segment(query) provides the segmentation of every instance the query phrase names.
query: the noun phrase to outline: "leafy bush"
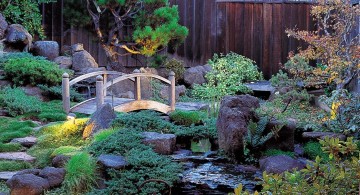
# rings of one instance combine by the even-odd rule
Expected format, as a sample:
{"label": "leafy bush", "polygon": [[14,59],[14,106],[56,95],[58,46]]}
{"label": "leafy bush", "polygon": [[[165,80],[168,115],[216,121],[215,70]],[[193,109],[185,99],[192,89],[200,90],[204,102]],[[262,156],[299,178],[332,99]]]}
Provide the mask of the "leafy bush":
{"label": "leafy bush", "polygon": [[43,84],[51,86],[59,84],[61,81],[64,70],[60,69],[56,64],[47,60],[31,57],[24,57],[22,58],[13,58],[8,60],[4,65],[4,70],[6,78],[13,81],[15,85],[25,85],[30,84],[34,86],[38,84]]}
{"label": "leafy bush", "polygon": [[243,83],[245,82],[262,79],[262,74],[258,70],[256,64],[255,66],[253,61],[245,57],[232,52],[226,55],[222,55],[222,53],[219,57],[216,53],[213,58],[214,59],[209,60],[209,64],[213,69],[205,75],[208,82],[202,85],[196,85],[193,92],[195,96],[202,99],[213,100],[213,99],[220,100],[223,96],[235,94],[240,93],[248,93],[251,91]]}
{"label": "leafy bush", "polygon": [[294,152],[284,151],[276,149],[269,149],[270,150],[266,150],[264,153],[265,156],[271,156],[284,155],[289,156],[293,158],[294,158],[295,155]]}
{"label": "leafy bush", "polygon": [[7,62],[11,59],[24,58],[32,58],[41,59],[45,59],[44,57],[38,56],[34,56],[31,54],[27,52],[8,52],[10,53],[5,53],[1,56],[0,61],[0,69],[3,69],[4,66],[6,62]]}
{"label": "leafy bush", "polygon": [[25,93],[22,89],[18,88],[12,88],[8,87],[1,90],[0,91],[0,105],[4,107],[9,113],[11,116],[15,116],[31,112],[40,112],[41,106],[41,102],[36,97],[28,96]]}
{"label": "leafy bush", "polygon": [[283,175],[263,173],[263,188],[262,193],[267,194],[271,193],[272,194],[359,194],[359,182],[360,182],[358,174],[359,168],[359,152],[356,145],[350,137],[345,141],[339,141],[339,139],[332,138],[328,138],[320,142],[325,153],[329,154],[329,162],[324,163],[320,157],[316,157],[315,162],[307,165],[306,168],[300,171],[295,171],[291,173],[285,172]]}
{"label": "leafy bush", "polygon": [[203,119],[207,117],[205,113],[197,111],[188,111],[176,110],[169,115],[171,120],[175,122],[175,124],[187,126],[189,126],[193,124],[198,124],[202,122],[202,118]]}
{"label": "leafy bush", "polygon": [[[62,98],[62,87],[60,86],[52,86],[50,87],[46,85],[38,85],[38,86],[42,91],[43,89],[43,95],[44,95],[48,98],[54,100],[61,100]],[[79,102],[84,101],[84,97],[74,89],[72,88],[70,88],[70,100],[75,102]]]}
{"label": "leafy bush", "polygon": [[4,160],[0,161],[0,171],[18,171],[20,170],[32,168],[32,165],[30,163],[21,161],[9,161]]}
{"label": "leafy bush", "polygon": [[323,161],[328,161],[329,159],[327,154],[323,152],[322,147],[321,149],[321,144],[319,142],[315,142],[311,141],[312,142],[307,142],[304,146],[304,154],[310,158],[310,159],[315,160],[318,155]]}
{"label": "leafy bush", "polygon": [[75,193],[79,193],[86,192],[93,188],[95,184],[96,180],[96,161],[88,154],[84,152],[73,156],[68,162],[65,167],[66,171],[66,175],[64,181],[65,190],[66,189],[70,191],[68,192]]}
{"label": "leafy bush", "polygon": [[175,74],[175,78],[177,83],[180,80],[182,80],[185,72],[184,63],[183,61],[172,58],[172,59],[165,62],[164,67],[165,67],[167,71],[173,71]]}

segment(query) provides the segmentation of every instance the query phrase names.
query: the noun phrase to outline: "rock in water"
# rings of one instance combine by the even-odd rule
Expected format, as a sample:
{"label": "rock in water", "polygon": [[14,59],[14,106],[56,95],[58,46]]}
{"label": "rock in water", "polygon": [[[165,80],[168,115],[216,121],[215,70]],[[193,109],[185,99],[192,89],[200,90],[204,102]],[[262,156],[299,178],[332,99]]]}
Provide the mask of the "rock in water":
{"label": "rock in water", "polygon": [[259,100],[255,97],[248,95],[241,95],[237,96],[226,96],[222,99],[218,116],[217,123],[218,140],[220,149],[224,150],[224,152],[232,158],[239,161],[243,156],[243,139],[247,132],[247,127],[250,120],[256,121],[255,109],[260,107]]}
{"label": "rock in water", "polygon": [[83,133],[83,137],[84,139],[94,135],[96,133],[104,129],[105,129],[109,128],[111,123],[116,117],[116,115],[111,105],[107,103],[103,105],[95,112],[87,123]]}
{"label": "rock in water", "polygon": [[154,150],[157,153],[165,155],[168,155],[173,153],[175,149],[176,141],[176,136],[173,134],[164,134],[153,132],[143,132],[142,135],[144,138],[142,142],[146,145],[151,145]]}

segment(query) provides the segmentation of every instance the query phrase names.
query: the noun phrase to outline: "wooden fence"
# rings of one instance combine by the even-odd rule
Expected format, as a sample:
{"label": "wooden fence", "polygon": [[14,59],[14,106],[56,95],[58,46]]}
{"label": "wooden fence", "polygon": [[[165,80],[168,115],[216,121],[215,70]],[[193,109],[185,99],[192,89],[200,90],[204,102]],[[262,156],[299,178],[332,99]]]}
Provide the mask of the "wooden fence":
{"label": "wooden fence", "polygon": [[[189,35],[186,39],[185,43],[180,46],[175,53],[174,56],[185,61],[187,66],[193,66],[206,63],[215,53],[227,53],[231,51],[238,53],[254,60],[264,73],[266,78],[275,73],[280,69],[280,64],[286,62],[289,51],[294,51],[299,47],[306,45],[288,37],[284,31],[288,28],[295,28],[306,30],[312,30],[315,28],[314,23],[310,17],[310,12],[311,4],[284,0],[268,1],[211,0],[169,0],[172,5],[177,5],[179,9],[180,19],[180,23],[189,28]],[[95,58],[99,64],[106,64],[106,57],[93,34],[87,30],[74,28],[68,29],[64,29],[64,22],[62,9],[64,1],[59,1],[56,3],[43,6],[44,20],[47,35],[50,39],[58,41],[62,46],[69,45],[80,42],[84,44],[85,49],[89,51]],[[120,59],[123,64],[128,67],[135,67],[142,65],[130,57]]]}

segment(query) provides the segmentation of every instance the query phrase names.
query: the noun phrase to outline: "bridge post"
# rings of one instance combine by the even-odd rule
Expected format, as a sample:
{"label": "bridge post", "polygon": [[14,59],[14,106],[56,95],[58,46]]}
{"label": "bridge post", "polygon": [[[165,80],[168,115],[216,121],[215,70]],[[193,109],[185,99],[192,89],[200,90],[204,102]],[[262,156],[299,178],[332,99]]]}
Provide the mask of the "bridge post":
{"label": "bridge post", "polygon": [[[103,81],[104,85],[102,86],[106,86],[107,80],[107,76],[109,76],[105,73],[103,76]],[[104,93],[103,91],[104,98],[107,94],[107,89],[108,88],[104,87]]]}
{"label": "bridge post", "polygon": [[64,73],[62,76],[62,96],[63,110],[68,114],[70,111],[70,90],[69,79],[69,75],[68,73]]}
{"label": "bridge post", "polygon": [[96,108],[99,109],[104,103],[104,88],[103,90],[104,86],[103,77],[100,75],[96,77]]}
{"label": "bridge post", "polygon": [[172,112],[173,111],[175,110],[176,97],[175,92],[175,74],[172,70],[169,74],[169,79],[171,83],[171,86],[169,92],[170,93],[169,96],[169,104]]}
{"label": "bridge post", "polygon": [[[141,77],[135,77],[134,88],[135,96],[135,100],[141,100]],[[140,70],[136,69],[132,72],[135,73],[140,73]]]}

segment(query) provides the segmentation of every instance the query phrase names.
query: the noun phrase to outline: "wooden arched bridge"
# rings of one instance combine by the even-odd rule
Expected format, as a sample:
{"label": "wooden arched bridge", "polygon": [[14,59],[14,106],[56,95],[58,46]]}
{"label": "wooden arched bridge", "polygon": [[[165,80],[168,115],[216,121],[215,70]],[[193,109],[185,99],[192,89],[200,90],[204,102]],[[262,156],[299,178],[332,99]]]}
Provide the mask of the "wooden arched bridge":
{"label": "wooden arched bridge", "polygon": [[[113,71],[99,71],[86,74],[73,79],[70,81],[68,73],[64,73],[62,80],[62,92],[63,108],[66,113],[75,112],[89,114],[91,114],[96,111],[99,107],[105,103],[110,103],[113,107],[115,111],[122,112],[128,112],[138,110],[149,109],[158,111],[164,113],[168,113],[175,110],[175,72],[170,72],[168,79],[161,77],[161,76],[149,73],[142,73],[141,74],[139,70],[135,70],[132,74],[124,74],[119,72]],[[158,102],[150,100],[142,100],[141,95],[141,77],[145,77],[154,78],[159,80],[169,85],[169,103],[168,105]],[[70,87],[79,82],[92,77],[96,77],[96,97],[89,99],[70,107]],[[134,82],[135,99],[117,98],[111,96],[107,96],[107,89],[111,86],[125,80],[130,80]],[[107,81],[108,75],[119,75],[110,81]]]}

